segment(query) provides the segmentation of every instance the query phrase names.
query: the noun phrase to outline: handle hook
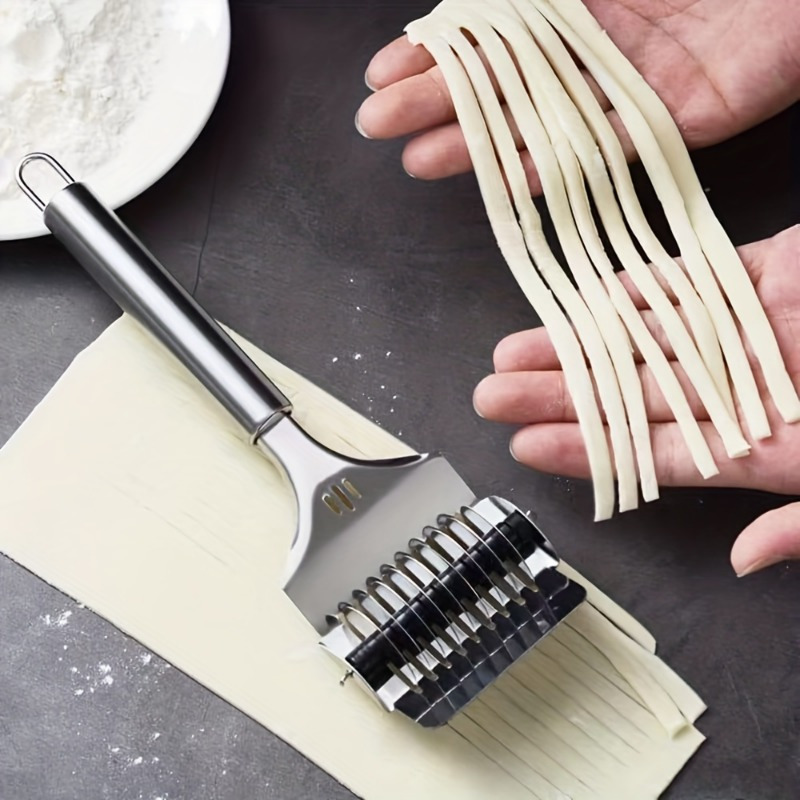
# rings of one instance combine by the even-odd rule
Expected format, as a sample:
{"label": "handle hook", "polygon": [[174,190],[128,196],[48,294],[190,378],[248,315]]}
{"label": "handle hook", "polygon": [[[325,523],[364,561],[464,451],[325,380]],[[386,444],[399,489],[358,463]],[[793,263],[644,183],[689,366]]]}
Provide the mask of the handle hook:
{"label": "handle hook", "polygon": [[23,173],[25,168],[33,161],[43,161],[49,165],[64,181],[66,185],[74,183],[74,180],[58,161],[48,154],[41,152],[34,152],[23,157],[20,161],[16,169],[16,182],[20,188],[37,207],[40,211],[44,211],[46,205],[40,197],[30,186],[25,179]]}

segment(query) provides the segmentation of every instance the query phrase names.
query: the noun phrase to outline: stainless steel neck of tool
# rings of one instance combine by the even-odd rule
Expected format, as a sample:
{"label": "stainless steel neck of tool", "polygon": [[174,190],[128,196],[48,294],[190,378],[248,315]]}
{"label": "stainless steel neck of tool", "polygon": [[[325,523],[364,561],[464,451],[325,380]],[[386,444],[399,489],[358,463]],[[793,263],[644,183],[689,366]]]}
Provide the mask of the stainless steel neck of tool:
{"label": "stainless steel neck of tool", "polygon": [[474,502],[474,493],[444,458],[434,454],[416,454],[375,461],[352,458],[331,450],[312,438],[290,417],[272,426],[257,442],[258,448],[291,478],[296,500],[296,527],[284,577],[284,590],[319,633],[324,634],[330,627],[328,617],[336,612],[336,603],[349,597],[354,588],[354,575],[362,582],[427,525],[435,523],[437,514],[441,513],[443,497],[456,508]]}

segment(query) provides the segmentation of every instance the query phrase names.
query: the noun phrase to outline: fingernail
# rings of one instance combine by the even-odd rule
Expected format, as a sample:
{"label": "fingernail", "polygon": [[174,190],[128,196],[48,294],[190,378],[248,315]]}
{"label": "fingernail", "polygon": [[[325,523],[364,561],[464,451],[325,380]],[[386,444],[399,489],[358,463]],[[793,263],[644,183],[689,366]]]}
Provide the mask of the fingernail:
{"label": "fingernail", "polygon": [[519,462],[520,460],[514,451],[514,441],[513,437],[510,441],[509,446],[509,452],[512,457],[515,461]]}
{"label": "fingernail", "polygon": [[410,171],[404,166],[403,167],[403,168],[406,174],[411,178],[416,180],[417,176]]}
{"label": "fingernail", "polygon": [[474,388],[472,398],[473,408],[478,417],[482,419],[486,418],[479,406],[479,397],[483,391],[482,387],[486,380],[484,377]]}
{"label": "fingernail", "polygon": [[368,70],[367,70],[364,75],[364,82],[368,89],[372,91],[377,91],[376,87],[372,85],[372,84],[369,79],[368,74]]}
{"label": "fingernail", "polygon": [[357,112],[355,116],[354,124],[356,129],[361,136],[367,139],[371,139],[371,137],[365,132],[360,123],[359,116],[359,112]]}
{"label": "fingernail", "polygon": [[781,562],[789,560],[787,556],[771,556],[759,559],[753,562],[740,571],[736,573],[738,578],[744,577]]}

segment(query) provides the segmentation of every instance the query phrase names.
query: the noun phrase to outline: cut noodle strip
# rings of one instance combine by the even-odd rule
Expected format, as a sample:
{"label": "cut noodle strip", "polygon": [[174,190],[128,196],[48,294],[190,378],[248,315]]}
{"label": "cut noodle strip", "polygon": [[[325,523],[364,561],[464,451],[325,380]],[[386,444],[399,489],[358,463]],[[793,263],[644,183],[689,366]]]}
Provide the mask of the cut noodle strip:
{"label": "cut noodle strip", "polygon": [[[669,255],[651,229],[639,202],[621,144],[606,115],[561,39],[544,17],[531,5],[530,0],[507,0],[493,4],[510,10],[510,5],[519,14],[552,66],[567,92],[583,116],[606,161],[628,225],[648,257],[677,298],[686,315],[689,326],[705,363],[726,403],[729,413],[735,418],[735,411],[725,366],[716,332],[708,312],[686,274]],[[617,226],[611,225],[608,233],[613,233]],[[601,214],[605,208],[598,203]]]}
{"label": "cut noodle strip", "polygon": [[[637,506],[636,476],[628,426],[630,417],[649,490],[656,484],[648,426],[641,386],[627,335],[585,253],[574,225],[558,167],[541,126],[525,125],[525,134],[534,136],[540,146],[535,151],[542,156],[543,166],[541,170],[558,235],[583,294],[579,294],[552,253],[543,234],[540,218],[533,204],[522,164],[504,115],[483,62],[457,25],[443,27],[442,34],[462,61],[481,107],[512,194],[528,249],[541,274],[571,319],[590,362],[600,398],[606,413],[619,484],[619,505],[621,512]],[[527,97],[511,60],[501,42],[497,40],[498,47],[489,55],[490,61],[504,55],[511,71],[498,69],[495,74],[516,79],[525,101]],[[531,124],[537,119],[528,99],[531,115],[524,119]]]}
{"label": "cut noodle strip", "polygon": [[[577,0],[444,0],[430,15],[407,26],[409,41],[426,47],[442,71],[464,134],[492,228],[508,265],[549,333],[565,374],[587,450],[595,488],[595,519],[607,517],[613,504],[612,461],[593,394],[592,377],[605,415],[618,480],[620,510],[637,506],[636,465],[645,501],[659,496],[642,383],[633,358],[631,338],[649,367],[680,429],[698,471],[707,478],[719,470],[675,372],[616,273],[596,228],[589,191],[615,254],[653,312],[730,457],[746,456],[750,447],[741,430],[733,395],[753,439],[771,435],[766,411],[727,296],[740,323],[748,329],[775,403],[786,420],[800,419],[800,401],[783,363],[770,324],[739,258],[710,209],[677,130],[665,107]],[[565,45],[569,45],[603,89],[628,130],[665,213],[683,257],[683,269],[670,257],[646,222],[619,139]],[[578,288],[573,285],[548,246],[527,182],[525,171],[497,90],[502,96],[537,170],[555,231]],[[678,299],[686,323],[653,273],[654,267]],[[634,237],[655,267],[648,266],[638,251]]]}
{"label": "cut noodle strip", "polygon": [[559,0],[558,12],[547,2],[540,4],[549,6],[554,18],[566,13],[569,28],[577,34],[600,60],[601,68],[595,77],[604,90],[615,82],[625,87],[651,128],[666,157],[701,245],[743,328],[747,333],[775,405],[786,422],[800,421],[800,398],[787,371],[772,328],[739,255],[710,206],[700,183],[677,125],[662,101],[606,34],[580,0]]}
{"label": "cut noodle strip", "polygon": [[455,107],[468,141],[472,143],[471,154],[476,175],[486,207],[489,220],[501,251],[519,285],[543,323],[552,334],[553,344],[563,368],[566,382],[572,398],[585,444],[593,482],[596,520],[607,519],[612,515],[614,503],[613,471],[609,450],[590,375],[585,363],[583,351],[569,322],[531,262],[522,233],[513,211],[493,149],[490,135],[466,73],[446,42],[419,23],[409,27],[409,38],[425,35],[425,46],[439,65],[452,94]]}
{"label": "cut noodle strip", "polygon": [[[606,46],[610,41],[596,24],[590,29],[585,25],[581,28],[589,41],[583,39],[547,0],[528,0],[551,24],[575,52],[601,87],[619,115],[629,133],[661,203],[683,257],[685,266],[706,306],[716,328],[732,381],[751,435],[757,440],[770,436],[770,428],[756,382],[737,327],[709,264],[684,204],[684,198],[670,168],[670,162],[662,151],[656,135],[635,102],[606,66],[606,58],[611,58],[612,51],[624,60],[617,48]],[[584,13],[594,20],[581,3],[568,2],[558,6],[570,10],[570,19],[582,18]],[[594,51],[595,47],[604,54],[602,58]]]}
{"label": "cut noodle strip", "polygon": [[515,55],[551,138],[560,144],[557,150],[563,173],[567,176],[572,207],[595,264],[606,283],[611,298],[653,373],[680,427],[698,469],[705,478],[717,473],[711,453],[673,370],[614,271],[594,226],[580,171],[579,163],[587,177],[605,228],[626,269],[653,310],[722,438],[728,453],[735,456],[747,451],[748,446],[735,419],[729,412],[678,313],[639,255],[628,233],[602,160],[586,125],[545,58],[536,47],[525,46],[530,41],[526,30],[521,27],[521,21],[487,9],[486,16],[505,38]]}
{"label": "cut noodle strip", "polygon": [[[606,414],[617,470],[620,510],[636,507],[636,476],[629,441],[632,433],[642,480],[643,497],[649,501],[659,496],[642,387],[627,334],[585,251],[570,211],[569,202],[555,154],[511,58],[502,41],[480,18],[461,12],[444,34],[462,61],[473,84],[509,184],[528,248],[540,272],[571,319],[589,359]],[[485,67],[474,48],[459,29],[461,24],[477,38],[497,78],[529,151],[534,152],[557,235],[581,292],[577,292],[547,244],[516,146]]]}

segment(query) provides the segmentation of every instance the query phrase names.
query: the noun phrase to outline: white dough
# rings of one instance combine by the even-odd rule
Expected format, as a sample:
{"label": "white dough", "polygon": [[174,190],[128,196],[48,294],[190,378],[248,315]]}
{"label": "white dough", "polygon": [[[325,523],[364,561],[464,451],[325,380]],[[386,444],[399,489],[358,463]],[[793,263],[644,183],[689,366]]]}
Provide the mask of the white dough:
{"label": "white dough", "polygon": [[444,34],[464,64],[476,90],[511,190],[532,259],[571,319],[589,359],[602,404],[605,409],[617,469],[620,511],[629,510],[637,506],[636,476],[630,440],[632,434],[641,473],[645,500],[657,499],[658,494],[644,399],[627,334],[589,261],[570,213],[569,204],[555,156],[508,53],[499,39],[488,37],[479,20],[459,12],[458,22],[474,34],[482,33],[480,40],[531,152],[535,152],[556,231],[580,288],[578,293],[553,255],[544,236],[540,218],[532,202],[523,168],[503,113],[483,64],[472,46],[458,29]]}
{"label": "white dough", "polygon": [[[731,394],[722,397],[675,308],[640,257],[628,233],[601,158],[586,125],[545,59],[535,47],[524,48],[527,32],[503,13],[495,14],[487,9],[487,16],[519,54],[520,68],[545,120],[549,136],[562,139],[559,151],[561,164],[571,190],[571,203],[585,241],[589,242],[593,260],[606,283],[610,296],[651,369],[679,425],[700,473],[706,478],[718,472],[706,442],[678,381],[662,350],[648,330],[606,257],[592,220],[576,157],[587,178],[610,240],[617,250],[624,266],[656,313],[676,353],[716,426],[730,455],[737,456],[747,452],[748,448],[735,418],[725,405]],[[680,269],[670,260],[674,269],[685,278]],[[585,84],[583,77],[578,74],[575,80]]]}
{"label": "white dough", "polygon": [[[553,3],[546,0],[443,0],[432,13],[406,27],[409,42],[426,47],[442,71],[467,145],[492,227],[507,263],[536,310],[550,298],[542,288],[551,290],[570,322],[587,357],[605,415],[619,486],[619,509],[635,507],[634,451],[645,501],[657,498],[658,488],[641,378],[634,363],[630,336],[652,372],[700,474],[707,478],[719,473],[710,449],[676,374],[616,274],[595,225],[589,190],[616,255],[649,305],[731,459],[748,455],[751,448],[740,427],[734,394],[751,437],[757,440],[771,435],[769,420],[741,336],[720,285],[724,288],[740,321],[753,326],[752,337],[774,398],[786,420],[800,416],[800,401],[778,352],[777,343],[750,280],[709,207],[676,128],[663,105],[607,37],[580,0]],[[563,43],[569,43],[606,93],[630,133],[680,247],[686,272],[669,257],[648,225],[637,198],[621,146],[605,114]],[[571,398],[585,406],[577,411],[595,487],[596,519],[603,519],[610,502],[606,454],[599,441],[595,412],[584,393],[573,389],[583,377],[572,340],[568,361],[561,361]],[[553,225],[580,296],[554,257],[545,238],[507,115],[512,119],[537,171]],[[686,323],[638,252],[633,234],[684,308]],[[539,314],[558,352],[560,334]],[[551,322],[564,331],[565,316],[550,308]],[[530,266],[538,270],[544,283],[537,281]]]}
{"label": "white dough", "polygon": [[[702,188],[676,124],[663,102],[602,30],[580,0],[558,0],[558,13],[566,15],[570,26],[602,60],[602,74],[609,78],[600,84],[605,89],[615,81],[625,86],[654,133],[666,157],[675,180],[683,196],[686,210],[717,279],[723,288],[749,338],[776,406],[786,422],[800,421],[800,399],[787,371],[774,334],[749,277],[733,245],[713,211]],[[760,439],[757,429],[753,435]]]}
{"label": "white dough", "polygon": [[[129,318],[123,318],[80,356],[0,453],[0,551],[89,607],[289,742],[365,800],[485,800],[490,797],[518,800],[589,798],[596,800],[655,800],[703,740],[691,723],[699,710],[676,699],[691,691],[666,666],[617,627],[628,629],[650,649],[652,637],[591,585],[588,594],[618,625],[591,611],[574,620],[583,627],[580,638],[563,625],[447,729],[430,732],[379,709],[352,681],[339,687],[340,669],[318,648],[315,632],[279,588],[293,528],[293,495],[269,462],[241,440],[235,424],[187,372]],[[406,446],[245,342],[246,349],[294,401],[299,420],[328,445],[367,459],[408,453]],[[672,738],[636,687],[651,675],[681,709],[687,725]],[[629,658],[619,673],[602,649],[610,636]]]}
{"label": "white dough", "polygon": [[[517,221],[503,182],[489,133],[467,76],[446,42],[435,36],[425,43],[447,76],[448,84],[456,87],[453,96],[461,122],[473,146],[473,164],[490,221],[501,251],[515,278],[541,320],[553,335],[553,340],[577,414],[587,451],[595,495],[595,520],[606,519],[612,515],[614,498],[613,470],[601,418],[594,395],[594,388],[584,360],[583,352],[571,326],[531,262],[525,239]],[[428,17],[415,25],[426,24],[432,18]]]}
{"label": "white dough", "polygon": [[[726,370],[716,333],[707,310],[684,272],[669,255],[650,228],[636,194],[624,153],[616,133],[572,57],[553,28],[528,0],[511,0],[510,4],[521,16],[562,82],[564,88],[584,117],[606,160],[626,220],[647,256],[675,294],[685,313],[698,348],[731,414],[735,413]],[[596,197],[599,211],[616,248],[627,265],[635,261],[637,256],[630,252],[624,239],[617,233],[618,225],[607,216],[615,211],[616,204],[606,204]],[[646,292],[646,284],[640,287]]]}
{"label": "white dough", "polygon": [[[757,440],[770,436],[770,427],[757,385],[738,330],[705,254],[684,203],[684,198],[670,168],[670,162],[662,151],[656,134],[624,86],[613,77],[606,63],[612,52],[620,53],[613,47],[603,47],[604,59],[599,57],[592,47],[610,41],[595,23],[590,43],[577,35],[569,23],[583,18],[585,14],[594,21],[580,1],[560,4],[558,10],[545,0],[530,0],[574,50],[609,98],[628,131],[659,198],[683,257],[685,266],[706,306],[716,328],[732,381],[751,435]],[[566,7],[570,12],[570,20],[565,20],[560,13]]]}

